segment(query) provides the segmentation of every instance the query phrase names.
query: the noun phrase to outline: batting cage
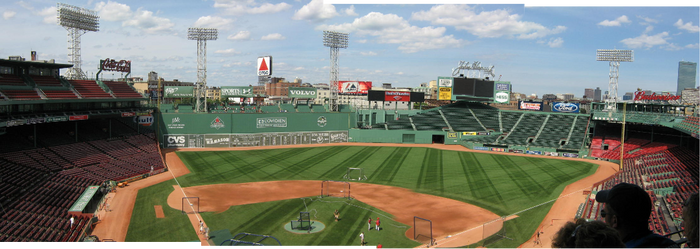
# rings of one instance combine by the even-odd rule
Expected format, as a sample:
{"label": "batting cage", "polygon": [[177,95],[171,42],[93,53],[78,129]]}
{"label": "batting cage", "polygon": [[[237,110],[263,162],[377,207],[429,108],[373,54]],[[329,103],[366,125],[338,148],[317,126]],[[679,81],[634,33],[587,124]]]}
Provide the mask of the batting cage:
{"label": "batting cage", "polygon": [[350,182],[340,181],[326,180],[322,181],[321,192],[321,197],[338,197],[351,199],[350,190]]}
{"label": "batting cage", "polygon": [[187,214],[198,213],[200,212],[199,206],[200,208],[200,198],[198,197],[183,197],[181,203],[181,209],[183,214]]}
{"label": "batting cage", "polygon": [[[277,245],[281,246],[281,242],[276,238],[272,236],[268,235],[263,235],[247,233],[238,233],[231,238],[220,243],[219,246],[237,246],[241,245],[246,246],[258,246],[273,245]],[[272,242],[267,242],[271,240],[268,240],[265,239],[272,239]]]}
{"label": "batting cage", "polygon": [[311,223],[310,216],[309,212],[300,212],[300,214],[298,220],[294,221],[293,219],[291,222],[291,228],[294,230],[311,230]]}
{"label": "batting cage", "polygon": [[413,226],[413,239],[421,243],[426,244],[429,246],[433,246],[435,239],[434,241],[432,230],[432,222],[431,220],[415,216],[414,215]]}
{"label": "batting cage", "polygon": [[346,173],[343,178],[349,180],[358,181],[365,180],[368,178],[367,177],[364,173],[363,168],[348,168]]}

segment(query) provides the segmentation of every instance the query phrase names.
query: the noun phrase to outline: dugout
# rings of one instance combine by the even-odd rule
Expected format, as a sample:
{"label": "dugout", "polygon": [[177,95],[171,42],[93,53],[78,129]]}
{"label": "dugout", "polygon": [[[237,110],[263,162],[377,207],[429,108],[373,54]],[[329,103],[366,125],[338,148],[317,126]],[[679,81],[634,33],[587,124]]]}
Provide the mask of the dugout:
{"label": "dugout", "polygon": [[94,185],[86,188],[80,196],[72,205],[68,211],[69,214],[76,217],[93,217],[95,212],[98,210],[100,202],[108,191],[103,190],[106,188]]}

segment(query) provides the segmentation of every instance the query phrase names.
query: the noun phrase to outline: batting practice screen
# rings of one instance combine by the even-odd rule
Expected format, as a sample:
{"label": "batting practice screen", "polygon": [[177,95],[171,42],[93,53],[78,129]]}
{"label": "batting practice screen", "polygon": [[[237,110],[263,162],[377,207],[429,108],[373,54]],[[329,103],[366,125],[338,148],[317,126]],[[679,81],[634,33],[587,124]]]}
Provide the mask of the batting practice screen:
{"label": "batting practice screen", "polygon": [[421,217],[414,216],[414,235],[413,239],[417,241],[422,243],[426,243],[432,245],[433,241],[432,226],[432,221]]}

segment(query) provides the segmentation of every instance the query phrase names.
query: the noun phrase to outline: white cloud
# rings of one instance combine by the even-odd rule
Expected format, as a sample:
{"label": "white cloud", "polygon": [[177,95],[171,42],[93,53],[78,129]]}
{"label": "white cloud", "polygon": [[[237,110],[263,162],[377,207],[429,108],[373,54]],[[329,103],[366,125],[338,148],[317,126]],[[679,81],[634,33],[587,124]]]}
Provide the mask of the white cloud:
{"label": "white cloud", "polygon": [[355,12],[355,8],[354,5],[351,5],[350,7],[343,10],[342,11],[345,15],[350,16],[358,16],[360,15]]}
{"label": "white cloud", "polygon": [[306,69],[303,67],[297,67],[292,70],[297,71],[298,71]]}
{"label": "white cloud", "polygon": [[223,9],[223,12],[228,15],[253,14],[264,14],[275,13],[291,8],[291,5],[283,2],[278,4],[273,4],[267,3],[260,5],[253,0],[215,0],[214,7]]}
{"label": "white cloud", "polygon": [[230,48],[229,49],[221,50],[216,50],[215,53],[220,54],[226,54],[233,55],[240,54],[242,53],[234,50],[236,49]]}
{"label": "white cloud", "polygon": [[686,48],[692,49],[696,49],[700,48],[700,43],[697,43],[693,44],[689,44],[684,47]]}
{"label": "white cloud", "polygon": [[452,26],[459,30],[464,30],[481,38],[495,38],[503,36],[517,37],[519,39],[532,39],[539,38],[565,31],[567,27],[561,26],[550,29],[540,24],[532,22],[521,21],[521,16],[517,14],[511,14],[506,10],[483,11],[479,13],[475,13],[474,8],[464,5],[440,5],[432,7],[430,10],[416,12],[411,15],[413,20],[429,21],[434,25],[441,25]]}
{"label": "white cloud", "polygon": [[658,23],[658,21],[654,19],[642,16],[636,16],[641,19],[642,19],[647,23],[642,25],[645,25],[649,23]]}
{"label": "white cloud", "polygon": [[6,11],[4,12],[3,13],[3,18],[6,20],[8,20],[12,18],[16,15],[16,12],[12,11]]}
{"label": "white cloud", "polygon": [[370,51],[368,52],[360,52],[361,55],[366,56],[375,56],[378,54],[375,52]]}
{"label": "white cloud", "polygon": [[252,34],[248,31],[239,31],[237,34],[233,35],[229,35],[227,38],[227,39],[232,40],[250,40],[250,35]]}
{"label": "white cloud", "polygon": [[151,34],[158,33],[171,32],[174,25],[169,19],[160,17],[153,16],[153,12],[145,10],[139,8],[134,14],[132,18],[123,22],[121,26],[132,26],[140,29],[146,32]]}
{"label": "white cloud", "polygon": [[616,19],[611,21],[607,19],[599,23],[598,24],[598,25],[605,26],[621,26],[622,23],[629,23],[631,22],[626,15],[622,15]]}
{"label": "white cloud", "polygon": [[101,19],[108,21],[125,21],[132,17],[133,14],[130,7],[128,5],[110,1],[106,2],[100,2],[96,4],[95,9],[99,14]]}
{"label": "white cloud", "polygon": [[193,26],[196,27],[206,28],[227,29],[231,27],[229,26],[233,21],[233,20],[220,17],[216,16],[202,16],[195,22]]}
{"label": "white cloud", "polygon": [[357,43],[361,43],[362,44],[367,43],[367,39],[360,39],[362,40],[358,40]]}
{"label": "white cloud", "polygon": [[683,49],[683,47],[680,47],[673,43],[669,43],[663,48],[666,50],[671,51],[675,51]]}
{"label": "white cloud", "polygon": [[38,14],[39,15],[44,17],[42,22],[49,24],[58,24],[57,19],[57,7],[53,6],[52,7],[48,7],[41,10]]}
{"label": "white cloud", "polygon": [[287,38],[278,33],[273,33],[271,34],[266,35],[262,37],[261,36],[261,40],[283,40]]}
{"label": "white cloud", "polygon": [[301,20],[320,21],[329,19],[339,15],[336,10],[335,6],[331,4],[324,4],[322,0],[314,0],[303,6],[303,7],[296,11],[292,18],[294,20]]}
{"label": "white cloud", "polygon": [[644,32],[643,32],[644,34],[648,33],[652,31],[654,27],[652,26],[647,26]]}
{"label": "white cloud", "polygon": [[648,49],[658,45],[662,45],[667,44],[666,38],[668,40],[668,32],[664,32],[651,36],[646,35],[648,34],[643,34],[640,36],[634,38],[630,38],[624,39],[620,42],[626,45],[631,48],[644,48]]}
{"label": "white cloud", "polygon": [[685,30],[691,33],[696,33],[700,31],[700,27],[698,26],[694,26],[693,27],[692,22],[683,23],[682,19],[680,19],[673,25],[676,27],[680,29]]}
{"label": "white cloud", "polygon": [[405,53],[411,53],[431,49],[439,49],[449,47],[459,47],[466,44],[465,40],[455,39],[453,35],[445,36],[446,27],[423,27],[411,26],[406,20],[394,14],[385,14],[377,12],[372,12],[362,17],[357,18],[351,23],[345,23],[337,25],[320,25],[315,28],[318,30],[330,30],[349,33],[353,32],[361,37],[367,35],[377,37],[377,42],[387,44],[399,44],[398,49]]}
{"label": "white cloud", "polygon": [[563,40],[561,37],[556,37],[558,38],[552,38],[547,44],[549,47],[554,48],[561,47],[564,41]]}

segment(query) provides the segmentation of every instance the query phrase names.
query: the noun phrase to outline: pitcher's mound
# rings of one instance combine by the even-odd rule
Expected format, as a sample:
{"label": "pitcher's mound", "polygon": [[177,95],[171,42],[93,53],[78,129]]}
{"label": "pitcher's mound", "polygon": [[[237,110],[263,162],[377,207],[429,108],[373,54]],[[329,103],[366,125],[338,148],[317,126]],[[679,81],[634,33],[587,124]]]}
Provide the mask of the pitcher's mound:
{"label": "pitcher's mound", "polygon": [[155,210],[156,218],[163,218],[165,217],[164,214],[163,210],[161,205],[154,205]]}

